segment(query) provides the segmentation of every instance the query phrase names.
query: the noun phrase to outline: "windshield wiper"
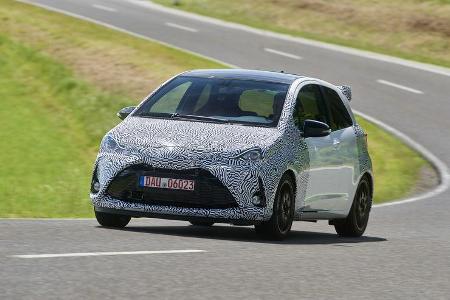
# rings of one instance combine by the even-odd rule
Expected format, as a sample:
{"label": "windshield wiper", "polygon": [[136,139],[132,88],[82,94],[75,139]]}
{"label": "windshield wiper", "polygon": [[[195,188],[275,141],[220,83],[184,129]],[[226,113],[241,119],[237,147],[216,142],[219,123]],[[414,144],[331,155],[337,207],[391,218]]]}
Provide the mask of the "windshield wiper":
{"label": "windshield wiper", "polygon": [[227,123],[234,123],[230,121],[230,120],[212,117],[203,116],[193,115],[188,115],[175,113],[171,115],[171,118],[185,120],[201,120],[214,122]]}
{"label": "windshield wiper", "polygon": [[249,126],[270,127],[274,127],[269,124],[256,123],[250,122],[242,122],[234,120],[227,119],[214,117],[202,116],[185,114],[173,113],[150,113],[146,114],[139,114],[135,116],[146,118],[156,118],[169,119],[184,120],[205,121],[215,123],[235,125]]}
{"label": "windshield wiper", "polygon": [[134,116],[140,117],[147,118],[170,118],[172,114],[164,113],[138,113]]}

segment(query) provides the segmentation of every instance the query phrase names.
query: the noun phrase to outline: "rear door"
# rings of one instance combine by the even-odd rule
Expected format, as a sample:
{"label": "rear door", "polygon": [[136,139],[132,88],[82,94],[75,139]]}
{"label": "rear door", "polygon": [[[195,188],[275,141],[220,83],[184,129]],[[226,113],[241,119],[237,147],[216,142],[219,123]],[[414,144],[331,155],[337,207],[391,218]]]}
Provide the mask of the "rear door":
{"label": "rear door", "polygon": [[356,138],[353,126],[353,121],[347,109],[339,95],[335,90],[321,85],[323,95],[327,108],[329,116],[329,125],[332,131],[330,137],[332,144],[332,154],[327,163],[330,184],[335,192],[332,203],[327,206],[329,209],[338,212],[345,211],[353,197],[354,182],[358,176],[355,172],[358,162]]}

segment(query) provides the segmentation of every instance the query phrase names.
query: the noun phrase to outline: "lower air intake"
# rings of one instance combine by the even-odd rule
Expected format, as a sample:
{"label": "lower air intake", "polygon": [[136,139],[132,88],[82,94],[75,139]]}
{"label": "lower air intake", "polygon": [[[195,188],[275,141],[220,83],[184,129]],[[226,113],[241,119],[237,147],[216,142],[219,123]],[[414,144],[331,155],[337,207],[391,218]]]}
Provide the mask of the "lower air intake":
{"label": "lower air intake", "polygon": [[[156,168],[146,165],[136,165],[128,168],[119,173],[110,184],[107,190],[107,194],[112,197],[124,201],[134,203],[142,203],[152,205],[157,205],[192,208],[219,208],[217,209],[229,208],[238,206],[234,198],[226,187],[213,175],[209,171],[202,169],[177,170]],[[142,187],[138,184],[141,176],[153,176],[158,177],[195,180],[195,191],[176,190]]]}

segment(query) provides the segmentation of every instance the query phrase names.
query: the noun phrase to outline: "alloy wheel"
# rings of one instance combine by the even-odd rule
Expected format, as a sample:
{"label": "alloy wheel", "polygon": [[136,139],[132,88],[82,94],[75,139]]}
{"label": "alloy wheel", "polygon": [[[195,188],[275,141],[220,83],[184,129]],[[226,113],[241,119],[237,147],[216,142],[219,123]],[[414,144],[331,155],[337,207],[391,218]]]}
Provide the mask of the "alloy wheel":
{"label": "alloy wheel", "polygon": [[366,224],[370,208],[369,198],[369,188],[367,183],[363,182],[358,191],[357,199],[356,218],[356,224],[359,229],[362,229]]}
{"label": "alloy wheel", "polygon": [[282,187],[279,197],[277,213],[278,215],[278,225],[280,232],[285,232],[289,231],[292,224],[293,209],[293,195],[292,188],[289,183],[285,182]]}

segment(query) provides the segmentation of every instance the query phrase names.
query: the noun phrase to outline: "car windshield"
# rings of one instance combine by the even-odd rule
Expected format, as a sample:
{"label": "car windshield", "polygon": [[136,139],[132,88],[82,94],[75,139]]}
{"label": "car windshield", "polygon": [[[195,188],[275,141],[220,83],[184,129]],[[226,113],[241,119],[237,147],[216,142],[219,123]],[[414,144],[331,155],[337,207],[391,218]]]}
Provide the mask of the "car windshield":
{"label": "car windshield", "polygon": [[284,103],[289,85],[287,84],[251,80],[179,76],[168,83],[147,99],[143,105],[135,112],[134,116],[175,119],[222,123],[234,123],[246,125],[267,126],[273,127],[277,125]]}

